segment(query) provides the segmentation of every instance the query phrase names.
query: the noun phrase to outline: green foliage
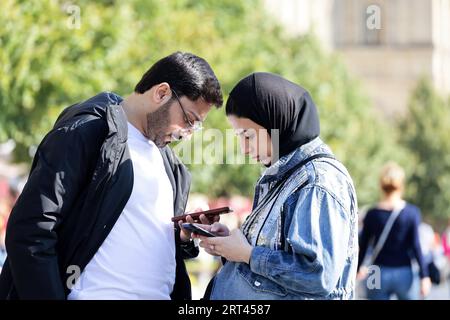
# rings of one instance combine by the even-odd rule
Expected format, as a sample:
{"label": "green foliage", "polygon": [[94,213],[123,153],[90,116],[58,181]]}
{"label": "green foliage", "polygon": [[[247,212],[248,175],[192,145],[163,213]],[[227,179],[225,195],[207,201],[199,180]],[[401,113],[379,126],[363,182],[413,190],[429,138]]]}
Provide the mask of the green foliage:
{"label": "green foliage", "polygon": [[[360,204],[374,203],[378,196],[378,174],[380,166],[387,160],[394,159],[407,167],[413,165],[408,156],[408,152],[398,145],[396,131],[377,117],[358,85],[348,74],[337,56],[324,52],[312,36],[290,37],[272,20],[258,0],[185,0],[75,1],[80,10],[80,29],[71,27],[73,16],[60,0],[29,1],[3,0],[0,15],[0,65],[2,76],[0,80],[0,142],[12,137],[18,144],[16,155],[19,161],[30,161],[27,148],[38,143],[64,107],[105,90],[114,91],[123,95],[130,93],[144,72],[158,59],[177,50],[192,52],[205,58],[212,66],[221,82],[226,95],[240,78],[254,71],[267,71],[277,73],[303,86],[310,91],[319,109],[321,120],[322,136],[348,168],[355,182]],[[260,165],[210,165],[192,164],[193,180],[193,191],[206,193],[211,196],[238,194],[252,196],[253,188],[261,169]],[[223,108],[209,113],[205,128],[229,129]],[[225,150],[225,154],[232,152],[229,145]],[[202,146],[193,146],[195,153]]]}
{"label": "green foliage", "polygon": [[[158,34],[162,40],[156,40],[161,48],[170,47],[164,52],[169,53],[177,48],[177,44],[185,50],[191,50],[205,57],[211,63],[227,94],[239,79],[253,71],[267,71],[277,73],[307,88],[318,106],[321,118],[322,136],[348,168],[355,181],[361,203],[372,203],[378,198],[378,171],[382,164],[391,158],[405,164],[406,152],[396,144],[396,133],[388,124],[384,124],[377,116],[357,85],[348,75],[338,57],[325,53],[312,36],[307,36],[294,38],[284,35],[282,31],[255,1],[248,2],[218,1],[181,1],[179,5],[187,5],[182,11],[172,11],[161,23],[171,25],[167,35]],[[252,195],[255,182],[261,170],[259,165],[190,165],[193,175],[193,190],[219,196],[238,193]],[[230,128],[222,112],[213,111],[208,117],[206,128],[218,128],[222,130]],[[198,31],[195,21],[202,21]],[[179,23],[187,19],[192,22],[188,23]],[[168,37],[174,44],[167,43]],[[210,142],[205,141],[203,148]],[[186,31],[186,24],[191,27]],[[193,38],[199,41],[188,41]],[[191,37],[184,34],[190,32]]]}
{"label": "green foliage", "polygon": [[425,215],[443,220],[450,217],[450,140],[448,134],[450,126],[450,101],[444,99],[437,95],[428,80],[423,79],[419,83],[412,96],[409,108],[409,114],[401,123],[401,129],[403,133],[401,141],[410,149],[416,159],[410,180],[410,190],[411,200],[421,208]]}
{"label": "green foliage", "polygon": [[[0,141],[10,138],[14,139],[18,145],[16,156],[19,161],[29,161],[28,147],[39,142],[50,127],[63,107],[103,90],[124,87],[124,83],[130,85],[129,79],[125,80],[122,75],[135,63],[136,55],[134,46],[135,32],[128,33],[127,27],[133,29],[137,23],[133,17],[133,10],[131,6],[119,2],[113,7],[100,2],[78,1],[81,10],[79,30],[72,14],[62,2],[54,0],[30,1],[3,0],[0,15],[0,66],[1,70],[0,91]],[[129,73],[137,78],[138,74]]]}

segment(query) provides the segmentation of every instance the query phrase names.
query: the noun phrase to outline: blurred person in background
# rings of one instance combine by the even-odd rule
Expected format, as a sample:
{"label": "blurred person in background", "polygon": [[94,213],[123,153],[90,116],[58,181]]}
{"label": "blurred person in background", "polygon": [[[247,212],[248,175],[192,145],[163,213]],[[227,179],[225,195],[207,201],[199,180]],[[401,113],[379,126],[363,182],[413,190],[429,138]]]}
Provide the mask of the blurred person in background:
{"label": "blurred person in background", "polygon": [[428,265],[433,259],[433,253],[435,245],[435,234],[433,229],[432,226],[424,221],[422,221],[419,226],[419,239],[423,257],[425,265]]}
{"label": "blurred person in background", "polygon": [[445,256],[448,258],[448,259],[450,263],[450,220],[449,218],[447,226],[442,235],[442,243]]}
{"label": "blurred person in background", "polygon": [[419,238],[420,242],[425,265],[428,271],[428,274],[433,285],[440,285],[443,279],[446,267],[446,260],[441,240],[439,233],[435,232],[430,224],[425,222],[421,222],[419,226]]}
{"label": "blurred person in background", "polygon": [[[363,228],[360,239],[360,246],[358,266],[358,279],[364,279],[367,275],[367,269],[362,265],[369,247],[376,248],[377,255],[372,260],[372,264],[380,267],[380,287],[371,288],[367,287],[367,298],[373,300],[389,300],[393,295],[402,300],[412,300],[420,298],[420,294],[424,297],[430,292],[431,283],[421,249],[419,237],[419,227],[421,219],[421,213],[419,208],[406,202],[402,197],[404,191],[405,173],[403,169],[395,163],[391,162],[386,164],[382,169],[380,177],[380,185],[382,192],[382,197],[377,206],[368,211],[364,219]],[[412,257],[416,260],[419,267],[420,289],[418,284],[419,280],[412,267]],[[379,247],[381,235],[385,234],[383,243]],[[393,216],[395,211],[397,215]]]}
{"label": "blurred person in background", "polygon": [[213,279],[205,295],[206,299],[352,299],[354,295],[357,260],[357,198],[352,181],[346,169],[334,156],[331,150],[320,138],[319,119],[316,107],[309,93],[303,88],[277,75],[266,73],[253,73],[240,81],[231,92],[225,108],[228,118],[240,140],[242,152],[268,167],[256,184],[253,209],[241,227],[230,232],[223,224],[218,223],[205,227],[221,237],[203,238],[200,244],[210,254],[223,257],[224,265]]}
{"label": "blurred person in background", "polygon": [[0,272],[5,262],[7,257],[5,241],[6,231],[7,222],[13,205],[15,201],[15,194],[13,190],[8,187],[7,192],[3,192],[0,196]]}
{"label": "blurred person in background", "polygon": [[449,218],[448,223],[446,228],[442,234],[442,244],[444,256],[446,257],[446,263],[444,271],[444,276],[450,287],[450,220]]}
{"label": "blurred person in background", "polygon": [[6,259],[6,255],[5,238],[7,219],[9,213],[11,209],[10,205],[9,204],[5,198],[0,197],[0,272]]}

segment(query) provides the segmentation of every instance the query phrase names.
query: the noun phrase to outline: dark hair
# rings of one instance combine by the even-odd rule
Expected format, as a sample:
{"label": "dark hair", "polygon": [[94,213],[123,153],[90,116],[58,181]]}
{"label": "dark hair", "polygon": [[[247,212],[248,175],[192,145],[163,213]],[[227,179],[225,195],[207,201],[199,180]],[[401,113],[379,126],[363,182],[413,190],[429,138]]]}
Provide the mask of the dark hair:
{"label": "dark hair", "polygon": [[194,101],[201,97],[208,103],[214,104],[218,108],[222,106],[223,100],[220,84],[209,64],[203,59],[191,53],[176,52],[156,62],[143,76],[135,88],[135,92],[142,94],[154,86],[163,82],[167,82],[176,93],[180,96],[185,96]]}

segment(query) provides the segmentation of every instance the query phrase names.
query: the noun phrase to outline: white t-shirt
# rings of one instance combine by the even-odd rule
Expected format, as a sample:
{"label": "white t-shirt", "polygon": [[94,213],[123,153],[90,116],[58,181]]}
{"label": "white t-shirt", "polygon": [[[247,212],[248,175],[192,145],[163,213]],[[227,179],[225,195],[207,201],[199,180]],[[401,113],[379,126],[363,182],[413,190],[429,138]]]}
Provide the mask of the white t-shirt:
{"label": "white t-shirt", "polygon": [[166,173],[162,157],[159,150],[154,143],[146,139],[135,127],[128,123],[128,145],[133,165],[134,181],[132,193],[122,213],[111,231],[93,258],[88,264],[73,288],[68,298],[72,300],[85,299],[169,299],[175,280],[175,247],[174,226],[170,219],[173,215],[173,192],[171,184]]}

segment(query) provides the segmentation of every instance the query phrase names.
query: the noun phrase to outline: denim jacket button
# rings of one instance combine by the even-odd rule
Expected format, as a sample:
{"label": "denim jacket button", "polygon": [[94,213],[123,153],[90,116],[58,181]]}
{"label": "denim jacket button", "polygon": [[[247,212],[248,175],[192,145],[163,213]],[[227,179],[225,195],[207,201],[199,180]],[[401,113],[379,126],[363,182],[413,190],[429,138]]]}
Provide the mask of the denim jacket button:
{"label": "denim jacket button", "polygon": [[258,287],[262,284],[258,281],[255,281],[254,284],[257,288]]}

